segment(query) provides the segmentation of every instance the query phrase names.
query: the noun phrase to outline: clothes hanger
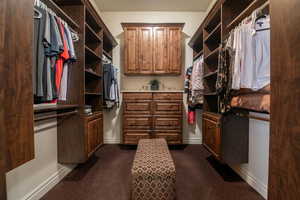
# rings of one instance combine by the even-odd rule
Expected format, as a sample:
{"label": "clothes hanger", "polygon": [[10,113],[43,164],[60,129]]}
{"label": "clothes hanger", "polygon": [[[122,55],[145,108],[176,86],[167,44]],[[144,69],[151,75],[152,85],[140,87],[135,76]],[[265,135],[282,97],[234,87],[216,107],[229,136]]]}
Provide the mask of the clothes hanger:
{"label": "clothes hanger", "polygon": [[43,17],[41,16],[43,16],[41,12],[35,8],[34,9],[35,13],[39,14],[36,16],[34,16],[34,19],[39,19]]}

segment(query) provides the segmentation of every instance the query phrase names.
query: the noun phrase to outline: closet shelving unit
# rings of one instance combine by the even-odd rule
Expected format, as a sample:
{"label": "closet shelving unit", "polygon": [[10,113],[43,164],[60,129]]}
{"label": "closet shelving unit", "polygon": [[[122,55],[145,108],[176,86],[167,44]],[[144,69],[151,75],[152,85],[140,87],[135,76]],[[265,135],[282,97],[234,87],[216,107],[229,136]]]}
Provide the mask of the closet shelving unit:
{"label": "closet shelving unit", "polygon": [[203,121],[203,140],[204,146],[218,159],[230,163],[244,163],[248,162],[249,123],[248,112],[247,110],[240,110],[241,116],[233,113],[224,115],[219,112],[219,95],[216,91],[216,83],[218,72],[218,68],[220,45],[227,37],[231,30],[232,30],[255,10],[262,7],[266,10],[268,10],[268,0],[246,0],[242,1],[238,0],[218,0],[212,8],[205,19],[189,42],[189,46],[194,50],[194,61],[203,51],[204,59],[204,73],[203,80],[205,91],[204,90]]}
{"label": "closet shelving unit", "polygon": [[[102,56],[105,51],[110,53],[112,60],[112,50],[118,44],[92,5],[89,0],[50,0],[53,5],[60,13],[64,13],[67,17],[63,18],[78,34],[80,39],[75,44],[75,48],[77,57],[77,61],[70,69],[69,79],[70,81],[68,91],[68,102],[59,102],[59,104],[66,105],[68,104],[77,105],[78,112],[73,115],[64,116],[63,120],[58,124],[58,159],[60,163],[84,163],[103,143],[103,113],[102,115],[104,101],[103,100],[103,75]],[[84,112],[86,104],[92,107],[92,114],[88,115]]]}

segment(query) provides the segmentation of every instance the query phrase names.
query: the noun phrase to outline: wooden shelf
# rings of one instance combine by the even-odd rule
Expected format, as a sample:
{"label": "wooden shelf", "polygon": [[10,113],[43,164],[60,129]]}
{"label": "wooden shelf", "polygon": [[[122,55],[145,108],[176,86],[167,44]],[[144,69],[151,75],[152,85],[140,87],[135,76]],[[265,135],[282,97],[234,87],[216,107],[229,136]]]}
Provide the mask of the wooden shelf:
{"label": "wooden shelf", "polygon": [[66,13],[52,0],[42,0],[43,3],[49,8],[55,12],[57,16],[64,20],[68,25],[74,29],[79,29],[79,27],[78,23],[77,23]]}
{"label": "wooden shelf", "polygon": [[213,60],[217,60],[218,62],[217,58],[218,60],[219,48],[218,46],[215,50],[214,50],[208,55],[204,58],[205,62],[208,63],[212,61]]}
{"label": "wooden shelf", "polygon": [[220,43],[221,39],[221,23],[219,23],[213,31],[206,37],[204,41],[206,42],[204,43],[208,43],[212,41]]}
{"label": "wooden shelf", "polygon": [[208,93],[204,93],[204,96],[217,96],[217,92],[206,92]]}
{"label": "wooden shelf", "polygon": [[103,51],[104,55],[110,59],[111,60],[112,60],[112,56],[107,52],[103,49]]}
{"label": "wooden shelf", "polygon": [[50,112],[57,111],[68,110],[72,109],[76,109],[80,106],[78,105],[73,104],[65,105],[54,105],[56,104],[50,105],[36,104],[34,107],[34,112],[35,114],[40,113]]}
{"label": "wooden shelf", "polygon": [[240,23],[247,17],[255,10],[260,7],[264,5],[264,4],[267,5],[269,4],[268,0],[255,0],[245,9],[234,19],[226,26],[227,31],[229,31],[235,27]]}
{"label": "wooden shelf", "polygon": [[195,34],[192,38],[189,43],[189,46],[195,51],[201,51],[203,48],[203,28],[204,27],[200,26]]}
{"label": "wooden shelf", "polygon": [[97,32],[101,30],[102,29],[101,26],[100,26],[96,16],[95,17],[89,9],[91,8],[87,7],[86,8],[86,22],[93,30],[97,30],[94,32]]}
{"label": "wooden shelf", "polygon": [[101,37],[86,23],[85,22],[86,32],[86,41],[88,41],[88,43],[92,42],[101,43],[102,41]]}
{"label": "wooden shelf", "polygon": [[218,8],[218,9],[214,15],[213,15],[209,21],[209,23],[205,26],[205,30],[210,34],[215,28],[219,23],[220,25],[221,19],[221,8]]}
{"label": "wooden shelf", "polygon": [[97,72],[88,71],[90,70],[85,69],[85,71],[86,75],[90,76],[94,78],[100,79],[103,77],[101,75],[96,73]]}
{"label": "wooden shelf", "polygon": [[34,117],[34,121],[41,121],[51,119],[60,117],[64,117],[77,114],[79,112],[77,111],[69,111],[71,112],[66,112],[57,114],[53,114],[44,116],[36,116]]}
{"label": "wooden shelf", "polygon": [[215,76],[219,73],[218,72],[216,69],[216,71],[208,73],[203,76],[204,79],[211,78],[209,77]]}
{"label": "wooden shelf", "polygon": [[200,52],[195,55],[193,59],[194,61],[198,59],[202,54],[203,56],[203,50],[200,51]]}
{"label": "wooden shelf", "polygon": [[90,96],[102,96],[102,94],[100,93],[89,92],[85,92],[85,95]]}
{"label": "wooden shelf", "polygon": [[85,46],[85,50],[87,58],[88,59],[89,58],[95,60],[101,60],[101,57],[99,56],[92,50],[87,46]]}

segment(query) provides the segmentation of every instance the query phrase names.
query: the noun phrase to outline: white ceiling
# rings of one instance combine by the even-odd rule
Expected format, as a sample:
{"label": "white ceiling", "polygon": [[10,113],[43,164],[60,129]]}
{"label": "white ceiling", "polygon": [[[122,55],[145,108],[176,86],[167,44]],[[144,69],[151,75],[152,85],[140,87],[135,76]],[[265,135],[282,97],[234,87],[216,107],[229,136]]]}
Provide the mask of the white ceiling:
{"label": "white ceiling", "polygon": [[206,11],[209,5],[212,0],[95,0],[101,11]]}

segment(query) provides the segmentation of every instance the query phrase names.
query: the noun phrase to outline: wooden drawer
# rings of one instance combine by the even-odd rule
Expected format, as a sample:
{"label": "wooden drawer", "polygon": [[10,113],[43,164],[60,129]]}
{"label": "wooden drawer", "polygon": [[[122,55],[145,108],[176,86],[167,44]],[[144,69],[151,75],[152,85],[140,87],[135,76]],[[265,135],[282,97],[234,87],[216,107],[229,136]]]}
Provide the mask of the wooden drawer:
{"label": "wooden drawer", "polygon": [[130,116],[126,115],[125,114],[123,123],[124,129],[138,129],[142,130],[147,129],[145,130],[149,129],[150,130],[152,126],[152,117],[150,116]]}
{"label": "wooden drawer", "polygon": [[154,115],[167,114],[176,114],[181,115],[182,113],[182,109],[183,103],[181,102],[154,102],[153,105],[153,109]]}
{"label": "wooden drawer", "polygon": [[154,136],[156,138],[165,138],[169,145],[170,144],[182,144],[182,133],[178,131],[172,131],[174,132],[166,131],[155,131]]}
{"label": "wooden drawer", "polygon": [[203,140],[204,144],[208,149],[212,153],[219,159],[220,159],[221,141],[221,134],[220,121],[218,120],[215,121],[210,118],[205,118],[205,116],[204,115],[203,122]]}
{"label": "wooden drawer", "polygon": [[154,116],[153,119],[153,125],[155,130],[162,130],[160,129],[167,130],[181,130],[182,128],[182,117],[180,116]]}
{"label": "wooden drawer", "polygon": [[136,114],[134,115],[143,114],[150,115],[151,113],[151,102],[124,102],[123,104],[123,108],[124,114]]}
{"label": "wooden drawer", "polygon": [[123,143],[126,144],[137,145],[140,139],[149,139],[151,138],[150,131],[136,130],[125,130],[123,133]]}
{"label": "wooden drawer", "polygon": [[130,101],[143,100],[147,100],[151,101],[152,99],[152,93],[148,92],[150,93],[123,93],[123,97],[124,101]]}
{"label": "wooden drawer", "polygon": [[174,100],[176,101],[181,100],[182,102],[183,98],[183,94],[181,93],[154,93],[153,95],[153,99],[156,100],[167,100],[171,101]]}

